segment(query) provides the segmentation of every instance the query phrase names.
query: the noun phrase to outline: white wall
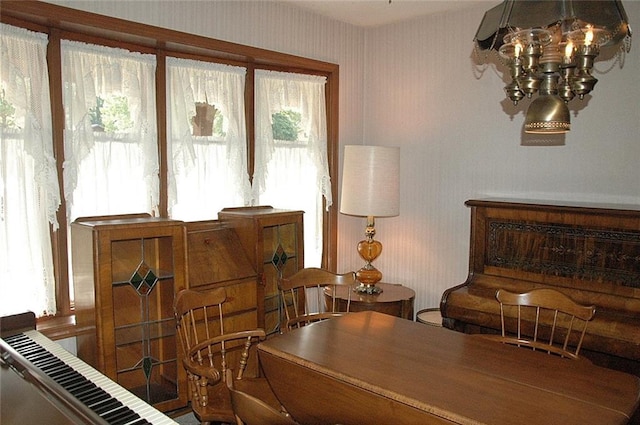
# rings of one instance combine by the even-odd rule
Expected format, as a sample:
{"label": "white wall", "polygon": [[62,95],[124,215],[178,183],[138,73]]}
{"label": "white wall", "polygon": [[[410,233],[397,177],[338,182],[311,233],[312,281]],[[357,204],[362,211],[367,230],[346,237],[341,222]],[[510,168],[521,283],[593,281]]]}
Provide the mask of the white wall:
{"label": "white wall", "polygon": [[[54,2],[69,7],[340,64],[340,144],[368,144],[401,146],[401,216],[376,220],[377,237],[384,245],[384,251],[375,264],[385,275],[384,281],[401,283],[416,290],[416,310],[437,305],[443,290],[466,280],[468,264],[470,211],[463,204],[467,199],[494,196],[540,199],[589,201],[640,204],[640,139],[640,49],[633,46],[622,69],[616,67],[604,75],[595,73],[600,80],[587,104],[572,116],[572,132],[543,142],[522,134],[522,124],[528,100],[515,109],[504,98],[502,75],[492,67],[480,67],[471,42],[485,10],[499,2],[470,1],[467,9],[420,18],[392,25],[365,29],[330,20],[287,5],[261,1],[72,1]],[[338,271],[357,269],[362,265],[354,245],[363,238],[365,220],[339,215]],[[640,2],[623,1],[632,26],[640,23]],[[334,207],[338,207],[339,194],[334,194]],[[600,63],[596,69],[605,70],[610,66]]]}

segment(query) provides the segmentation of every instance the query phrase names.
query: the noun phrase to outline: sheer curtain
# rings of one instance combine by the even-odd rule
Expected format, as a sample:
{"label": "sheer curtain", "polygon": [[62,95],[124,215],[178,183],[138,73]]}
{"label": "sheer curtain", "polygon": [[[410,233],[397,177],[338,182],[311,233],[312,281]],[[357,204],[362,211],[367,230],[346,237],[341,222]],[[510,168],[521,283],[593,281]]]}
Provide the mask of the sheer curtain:
{"label": "sheer curtain", "polygon": [[[215,219],[222,208],[249,205],[250,189],[247,167],[246,128],[244,102],[245,68],[169,57],[167,61],[167,83],[168,133],[171,139],[169,146],[169,205],[171,217],[183,220],[196,220]],[[204,112],[206,116],[201,118],[209,124],[208,129],[194,129],[196,116]],[[196,104],[202,108],[196,112]]]}
{"label": "sheer curtain", "polygon": [[[253,204],[271,205],[277,208],[304,210],[305,267],[320,267],[322,258],[323,196],[327,209],[332,203],[331,185],[328,169],[325,91],[326,77],[261,70],[257,70],[255,76],[256,115],[255,119],[256,143],[255,171],[253,178]],[[294,131],[283,131],[284,136],[273,135],[278,126],[278,118],[283,118],[289,130],[292,126]],[[286,137],[285,141],[275,137]]]}
{"label": "sheer curtain", "polygon": [[60,195],[53,149],[48,73],[46,60],[47,36],[0,23],[0,253],[0,316],[31,310],[39,316],[56,313],[55,287],[49,223],[55,230],[58,226],[55,214],[60,204]]}
{"label": "sheer curtain", "polygon": [[63,40],[61,44],[62,58],[63,99],[66,119],[65,132],[64,190],[69,222],[81,216],[148,212],[157,213],[159,186],[159,164],[158,159],[155,96],[155,76],[156,56],[130,52],[126,50]]}

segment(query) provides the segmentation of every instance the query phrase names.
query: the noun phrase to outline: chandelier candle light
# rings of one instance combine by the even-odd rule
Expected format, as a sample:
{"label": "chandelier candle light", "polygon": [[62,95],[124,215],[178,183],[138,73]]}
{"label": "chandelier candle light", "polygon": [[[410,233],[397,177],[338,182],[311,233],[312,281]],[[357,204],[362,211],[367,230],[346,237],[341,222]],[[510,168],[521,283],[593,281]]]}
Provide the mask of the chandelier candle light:
{"label": "chandelier candle light", "polygon": [[506,0],[502,3],[486,12],[474,40],[480,49],[496,50],[510,71],[511,81],[505,88],[508,97],[515,105],[525,97],[530,98],[537,93],[538,97],[531,102],[526,114],[524,128],[526,133],[567,133],[570,129],[570,116],[567,104],[576,96],[581,99],[592,91],[598,80],[592,75],[593,64],[603,46],[620,46],[620,54],[630,51],[631,31],[626,14],[620,0]]}
{"label": "chandelier candle light", "polygon": [[381,280],[383,274],[371,264],[382,253],[382,244],[374,239],[375,233],[375,217],[387,217],[399,215],[399,148],[395,147],[369,146],[353,146],[345,146],[342,188],[340,207],[340,212],[344,214],[367,217],[367,226],[365,230],[365,239],[359,242],[357,247],[359,255],[366,263],[356,274],[357,280],[361,283],[355,291],[371,294],[376,294],[383,291],[374,285]]}

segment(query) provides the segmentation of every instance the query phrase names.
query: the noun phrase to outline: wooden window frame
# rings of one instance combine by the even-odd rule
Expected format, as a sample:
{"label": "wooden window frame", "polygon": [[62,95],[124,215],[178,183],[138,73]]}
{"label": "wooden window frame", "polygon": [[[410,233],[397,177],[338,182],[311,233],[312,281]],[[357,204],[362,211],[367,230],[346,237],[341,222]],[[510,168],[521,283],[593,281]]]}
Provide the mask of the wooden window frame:
{"label": "wooden window frame", "polygon": [[[54,152],[56,158],[60,187],[62,189],[62,164],[64,160],[64,113],[63,109],[60,40],[65,39],[127,49],[157,55],[156,85],[158,142],[160,169],[160,201],[159,210],[162,217],[168,217],[167,188],[166,73],[166,63],[164,59],[169,56],[243,66],[247,68],[245,87],[246,118],[248,145],[248,174],[253,175],[254,151],[254,69],[262,69],[320,75],[327,77],[326,91],[328,156],[332,193],[337,197],[338,168],[339,66],[335,64],[210,38],[83,11],[38,1],[1,1],[0,22],[48,34],[49,40],[47,55],[50,83]],[[69,277],[66,212],[64,199],[57,213],[59,229],[51,232],[56,288],[57,313],[55,318],[44,318],[38,321],[38,328],[51,337],[60,339],[86,331],[75,327],[74,313],[69,296]],[[337,267],[337,207],[324,212],[323,247],[323,267],[335,272]]]}

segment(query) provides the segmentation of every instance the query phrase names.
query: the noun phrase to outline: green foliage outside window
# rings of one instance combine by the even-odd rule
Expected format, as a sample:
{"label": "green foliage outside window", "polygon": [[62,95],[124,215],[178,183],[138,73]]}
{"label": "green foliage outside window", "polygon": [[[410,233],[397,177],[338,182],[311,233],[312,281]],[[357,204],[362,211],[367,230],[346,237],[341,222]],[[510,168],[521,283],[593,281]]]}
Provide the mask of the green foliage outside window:
{"label": "green foliage outside window", "polygon": [[89,110],[89,113],[94,130],[110,132],[123,132],[133,127],[127,98],[123,96],[114,95],[105,99],[98,97],[96,99],[96,107]]}
{"label": "green foliage outside window", "polygon": [[213,134],[214,134],[221,137],[225,137],[226,133],[223,128],[224,121],[224,117],[220,111],[218,111],[215,116],[213,126]]}
{"label": "green foliage outside window", "polygon": [[294,141],[298,140],[298,136],[301,131],[300,127],[301,121],[301,113],[290,110],[283,110],[272,115],[272,126],[273,138],[277,140]]}
{"label": "green foliage outside window", "polygon": [[17,128],[15,121],[15,107],[11,103],[7,101],[5,91],[3,88],[0,92],[0,128],[6,129],[13,128]]}

